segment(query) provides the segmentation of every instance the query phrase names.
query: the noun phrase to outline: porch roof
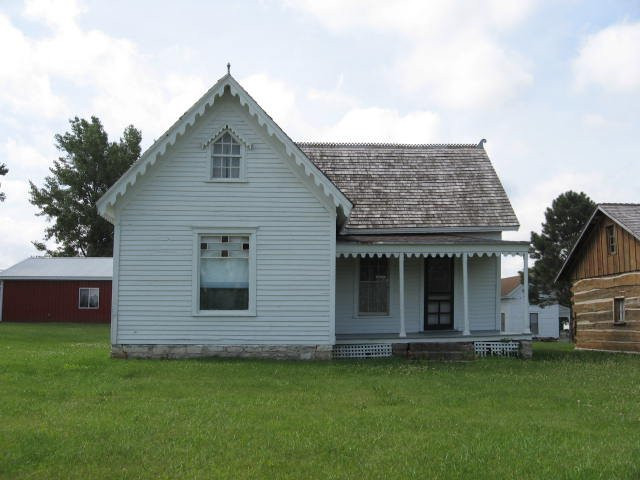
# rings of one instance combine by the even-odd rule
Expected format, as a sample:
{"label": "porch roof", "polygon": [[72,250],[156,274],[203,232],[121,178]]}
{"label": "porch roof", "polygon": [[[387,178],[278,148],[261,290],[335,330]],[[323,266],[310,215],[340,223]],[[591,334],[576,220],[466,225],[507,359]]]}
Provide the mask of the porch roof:
{"label": "porch roof", "polygon": [[529,243],[524,241],[510,241],[465,235],[445,234],[434,234],[432,235],[349,235],[337,237],[336,252],[337,257],[362,256],[393,256],[397,257],[402,254],[410,256],[460,256],[465,253],[470,256],[515,255],[521,255],[528,252]]}
{"label": "porch roof", "polygon": [[432,233],[448,230],[465,231],[489,231],[518,230],[519,224],[505,191],[481,142],[477,144],[439,144],[423,145],[359,143],[297,143],[306,156],[353,202],[353,208],[343,229],[344,233],[366,234],[369,229],[418,229]]}

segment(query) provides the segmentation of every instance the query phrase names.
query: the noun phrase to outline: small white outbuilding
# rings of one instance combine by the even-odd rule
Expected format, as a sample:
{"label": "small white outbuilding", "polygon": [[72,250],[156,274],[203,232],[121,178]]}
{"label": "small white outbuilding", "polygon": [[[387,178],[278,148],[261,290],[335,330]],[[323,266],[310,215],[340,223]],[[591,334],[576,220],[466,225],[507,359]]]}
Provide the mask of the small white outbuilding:
{"label": "small white outbuilding", "polygon": [[[564,324],[568,326],[570,318],[570,308],[555,302],[543,306],[534,304],[529,304],[529,324],[532,335],[535,338],[555,339],[559,338],[560,330]],[[504,332],[510,332],[510,318],[517,318],[519,328],[520,324],[520,319],[523,306],[523,286],[519,276],[501,278],[501,330]]]}

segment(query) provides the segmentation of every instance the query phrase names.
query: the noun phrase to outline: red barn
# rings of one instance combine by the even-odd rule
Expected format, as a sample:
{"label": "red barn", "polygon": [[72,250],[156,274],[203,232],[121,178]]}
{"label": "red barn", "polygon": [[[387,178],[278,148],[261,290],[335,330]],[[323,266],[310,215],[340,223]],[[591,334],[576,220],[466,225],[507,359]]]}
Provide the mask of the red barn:
{"label": "red barn", "polygon": [[106,323],[110,322],[111,310],[111,284],[113,264],[112,258],[82,257],[34,257],[25,260],[5,270],[0,273],[0,321],[11,322],[61,322]]}

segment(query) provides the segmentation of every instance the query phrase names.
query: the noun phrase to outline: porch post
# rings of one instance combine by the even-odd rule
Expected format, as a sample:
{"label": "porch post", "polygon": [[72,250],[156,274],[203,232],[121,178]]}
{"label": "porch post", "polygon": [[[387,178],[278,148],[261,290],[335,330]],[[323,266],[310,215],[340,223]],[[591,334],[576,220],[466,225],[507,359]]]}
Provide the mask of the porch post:
{"label": "porch post", "polygon": [[495,330],[499,332],[503,331],[502,330],[501,325],[501,265],[501,255],[496,252],[496,296],[495,305],[496,311],[495,326]]}
{"label": "porch post", "polygon": [[404,254],[400,254],[399,259],[399,292],[400,314],[400,328],[399,337],[406,337],[405,318],[405,299],[404,276]]}
{"label": "porch post", "polygon": [[464,324],[464,328],[463,335],[470,335],[470,331],[468,309],[468,259],[467,253],[462,253],[462,263],[463,285],[463,306]]}
{"label": "porch post", "polygon": [[523,254],[523,302],[524,324],[524,329],[523,333],[527,334],[531,334],[529,319],[529,312],[528,271],[528,251]]}

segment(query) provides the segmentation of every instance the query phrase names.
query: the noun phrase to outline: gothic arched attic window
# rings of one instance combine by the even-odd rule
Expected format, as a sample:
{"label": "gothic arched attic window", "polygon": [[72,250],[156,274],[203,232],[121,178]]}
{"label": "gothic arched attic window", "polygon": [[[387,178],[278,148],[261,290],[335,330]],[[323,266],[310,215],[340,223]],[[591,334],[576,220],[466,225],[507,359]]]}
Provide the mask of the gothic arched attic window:
{"label": "gothic arched attic window", "polygon": [[243,151],[242,144],[227,130],[218,137],[211,145],[211,180],[240,180],[244,178]]}

